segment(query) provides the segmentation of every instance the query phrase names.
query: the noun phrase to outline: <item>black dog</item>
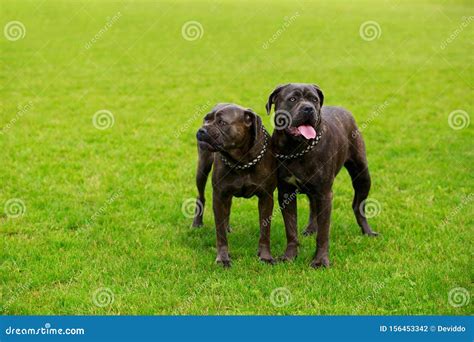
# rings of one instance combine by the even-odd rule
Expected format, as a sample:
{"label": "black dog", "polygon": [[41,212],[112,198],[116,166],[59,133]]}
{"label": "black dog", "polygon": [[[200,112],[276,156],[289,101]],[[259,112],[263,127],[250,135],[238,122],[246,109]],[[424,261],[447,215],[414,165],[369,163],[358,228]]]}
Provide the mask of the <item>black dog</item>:
{"label": "black dog", "polygon": [[273,259],[270,251],[270,225],[273,208],[273,193],[277,185],[276,160],[271,152],[270,137],[262,125],[261,118],[250,109],[246,109],[234,104],[217,104],[212,111],[205,116],[203,126],[197,132],[199,158],[196,179],[199,195],[196,202],[196,209],[193,226],[198,227],[202,225],[204,206],[205,202],[204,191],[209,172],[214,164],[214,169],[212,177],[213,193],[213,207],[217,237],[217,255],[216,262],[221,263],[226,267],[230,266],[230,258],[228,250],[227,233],[229,229],[229,219],[232,197],[240,197],[249,198],[255,195],[259,198],[258,206],[259,210],[260,236],[258,251],[258,255],[262,261],[273,263]]}
{"label": "black dog", "polygon": [[[372,236],[377,235],[370,227],[365,217],[364,205],[370,189],[371,183],[366,157],[364,141],[359,133],[354,119],[348,111],[339,107],[323,107],[324,96],[318,86],[309,84],[286,84],[276,88],[269,97],[266,108],[269,115],[273,103],[275,107],[275,129],[272,136],[274,150],[280,162],[278,169],[278,197],[286,228],[287,246],[283,259],[292,260],[297,256],[298,250],[297,221],[297,210],[295,190],[308,195],[310,203],[310,219],[304,235],[309,235],[317,231],[317,248],[311,267],[329,267],[329,234],[332,203],[332,184],[343,164],[350,174],[355,192],[352,207],[358,223],[363,233]],[[284,203],[286,198],[293,194],[294,200]]]}

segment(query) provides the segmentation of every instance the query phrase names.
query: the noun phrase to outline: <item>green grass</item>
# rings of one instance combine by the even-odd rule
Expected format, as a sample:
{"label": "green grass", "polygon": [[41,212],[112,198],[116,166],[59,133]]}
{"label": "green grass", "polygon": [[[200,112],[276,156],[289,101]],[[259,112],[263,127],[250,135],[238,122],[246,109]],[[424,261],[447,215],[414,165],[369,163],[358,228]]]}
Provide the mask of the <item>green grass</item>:
{"label": "green grass", "polygon": [[[1,82],[0,142],[1,312],[7,314],[472,314],[473,302],[457,308],[448,303],[448,291],[459,286],[472,293],[473,179],[473,126],[454,131],[448,124],[448,114],[457,109],[473,114],[473,69],[472,44],[474,23],[466,18],[474,8],[468,1],[329,1],[325,2],[287,1],[236,2],[226,1],[127,2],[119,1],[27,1],[3,0],[0,6],[1,28],[13,19],[23,22],[27,36],[14,42],[0,36]],[[362,237],[351,210],[352,190],[348,174],[344,169],[336,179],[331,234],[331,269],[314,271],[309,265],[315,247],[314,238],[301,238],[300,254],[296,262],[269,267],[257,261],[258,217],[256,200],[235,199],[232,207],[230,245],[234,266],[228,271],[215,265],[215,235],[210,207],[205,212],[205,227],[194,231],[181,209],[182,202],[196,195],[194,180],[196,161],[195,133],[205,112],[217,102],[235,102],[257,110],[271,131],[270,119],[264,114],[265,101],[275,85],[291,81],[317,83],[325,92],[327,105],[341,105],[352,111],[363,130],[373,182],[371,196],[380,203],[382,211],[369,222],[382,236],[376,239]],[[272,229],[272,249],[275,256],[282,254],[286,242],[281,214],[276,213]],[[94,128],[91,117],[100,109],[112,111],[116,124],[104,131]],[[375,20],[383,30],[380,38],[367,42],[358,35],[361,23]],[[184,22],[197,20],[205,30],[201,39],[185,41],[180,33]],[[16,219],[3,213],[3,206],[10,198],[22,199],[27,210]],[[269,301],[273,290],[282,286],[290,290],[292,301],[278,308]],[[115,299],[105,307],[95,306],[92,297],[98,288],[109,288]],[[308,217],[308,200],[298,197],[300,232]],[[120,11],[120,16],[88,50],[85,45]],[[441,46],[465,20],[467,24],[443,50]],[[275,34],[277,39],[265,49],[261,46]],[[296,16],[285,29],[284,22]],[[206,190],[211,199],[211,185]]]}

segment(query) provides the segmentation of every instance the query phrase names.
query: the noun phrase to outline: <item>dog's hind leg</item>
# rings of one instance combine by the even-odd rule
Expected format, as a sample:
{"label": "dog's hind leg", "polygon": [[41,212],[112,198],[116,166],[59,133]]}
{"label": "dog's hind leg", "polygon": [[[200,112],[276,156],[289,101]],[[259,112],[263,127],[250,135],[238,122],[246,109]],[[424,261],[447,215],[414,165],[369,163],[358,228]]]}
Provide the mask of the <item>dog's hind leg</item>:
{"label": "dog's hind leg", "polygon": [[370,236],[376,236],[379,234],[372,230],[367,221],[365,213],[365,200],[367,199],[371,185],[371,180],[368,168],[368,165],[365,152],[365,146],[361,136],[357,135],[353,141],[350,158],[344,165],[348,171],[351,177],[354,190],[354,197],[352,206],[357,222],[361,229],[363,234]]}
{"label": "dog's hind leg", "polygon": [[205,189],[208,177],[211,170],[214,158],[214,153],[207,150],[202,149],[198,147],[198,164],[196,174],[196,183],[198,191],[198,196],[196,200],[195,214],[192,226],[195,227],[201,227],[203,224],[203,218],[205,203]]}

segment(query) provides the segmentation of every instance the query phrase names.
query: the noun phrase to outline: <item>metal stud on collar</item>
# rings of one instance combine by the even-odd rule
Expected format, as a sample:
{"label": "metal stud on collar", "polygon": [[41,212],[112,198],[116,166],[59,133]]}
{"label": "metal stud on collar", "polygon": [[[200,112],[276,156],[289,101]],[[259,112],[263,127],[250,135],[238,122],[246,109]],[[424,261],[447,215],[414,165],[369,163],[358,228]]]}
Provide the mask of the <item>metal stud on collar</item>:
{"label": "metal stud on collar", "polygon": [[302,156],[307,153],[315,147],[319,142],[321,138],[322,132],[319,132],[317,135],[306,148],[301,151],[300,152],[287,155],[281,154],[276,153],[275,156],[280,159],[284,160],[288,160],[297,158]]}
{"label": "metal stud on collar", "polygon": [[262,149],[257,156],[251,161],[247,163],[243,164],[233,163],[228,160],[221,154],[220,153],[221,158],[225,165],[234,169],[239,170],[244,170],[254,166],[262,159],[267,149],[268,142],[268,138],[269,134],[268,133],[262,125],[262,131],[264,134],[264,143]]}

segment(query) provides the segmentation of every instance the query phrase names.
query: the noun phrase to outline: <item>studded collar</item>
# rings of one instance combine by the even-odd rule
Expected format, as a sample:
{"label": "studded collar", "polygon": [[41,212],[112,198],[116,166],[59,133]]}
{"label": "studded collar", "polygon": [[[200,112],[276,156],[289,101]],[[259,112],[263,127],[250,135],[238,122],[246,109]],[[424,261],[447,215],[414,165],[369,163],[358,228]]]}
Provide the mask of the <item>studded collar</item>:
{"label": "studded collar", "polygon": [[269,134],[268,133],[262,124],[261,129],[264,135],[264,140],[263,147],[255,158],[249,162],[243,164],[236,162],[232,162],[227,159],[221,152],[220,154],[221,158],[225,165],[234,169],[239,170],[243,170],[248,169],[254,166],[259,162],[260,162],[264,155],[267,149],[268,145]]}
{"label": "studded collar", "polygon": [[322,131],[317,134],[315,138],[311,140],[311,142],[302,150],[301,151],[286,155],[282,154],[275,153],[275,155],[278,159],[285,160],[289,160],[298,158],[309,152],[311,150],[318,144],[321,138],[322,132]]}

